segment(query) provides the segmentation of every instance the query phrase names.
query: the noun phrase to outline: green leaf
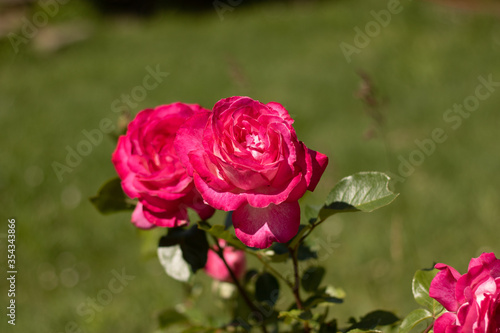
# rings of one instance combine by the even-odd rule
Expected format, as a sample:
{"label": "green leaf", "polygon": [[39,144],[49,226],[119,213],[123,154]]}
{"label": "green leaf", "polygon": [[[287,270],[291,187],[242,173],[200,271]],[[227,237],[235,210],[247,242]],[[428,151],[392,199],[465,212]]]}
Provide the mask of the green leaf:
{"label": "green leaf", "polygon": [[120,178],[117,177],[110,180],[103,184],[99,190],[97,195],[89,199],[99,212],[103,214],[109,214],[121,211],[128,210],[133,210],[135,206],[122,190]]}
{"label": "green leaf", "polygon": [[249,269],[251,270],[247,270],[246,274],[245,272],[244,281],[245,283],[249,283],[254,277],[258,275],[258,271],[254,269]]}
{"label": "green leaf", "polygon": [[284,318],[286,323],[291,323],[294,321],[305,322],[309,320],[312,316],[310,312],[311,311],[307,311],[296,309],[291,309],[293,310],[285,311],[280,311],[278,317],[279,318]]}
{"label": "green leaf", "polygon": [[312,266],[307,269],[303,274],[301,278],[301,284],[304,290],[308,292],[313,292],[317,291],[326,272],[324,268],[319,266]]}
{"label": "green leaf", "polygon": [[285,244],[281,243],[273,243],[270,249],[271,250],[264,250],[263,253],[273,262],[283,262],[287,260],[290,257],[288,248]]}
{"label": "green leaf", "polygon": [[329,285],[329,286],[321,288],[320,291],[321,292],[333,297],[341,299],[343,299],[346,297],[346,293],[345,292],[342,288],[336,287]]}
{"label": "green leaf", "polygon": [[255,286],[255,298],[260,302],[264,302],[269,303],[274,306],[279,296],[279,283],[275,277],[269,273],[265,272],[258,276]]}
{"label": "green leaf", "polygon": [[439,301],[433,300],[433,305],[432,310],[433,318],[436,319],[437,319],[437,317],[445,311],[445,307],[438,302]]}
{"label": "green leaf", "polygon": [[[291,257],[287,245],[282,243],[274,243],[271,248],[274,254],[269,254],[269,251],[264,251],[264,254],[269,257],[272,262],[281,262],[286,260]],[[301,243],[298,250],[297,257],[298,261],[303,261],[311,259],[317,259],[318,256],[316,251],[313,251],[307,244]]]}
{"label": "green leaf", "polygon": [[322,323],[320,326],[319,333],[338,333],[337,322],[334,318],[331,322],[327,323]]}
{"label": "green leaf", "polygon": [[209,328],[202,326],[193,326],[182,331],[181,333],[214,333],[218,332],[218,329],[214,328]]}
{"label": "green leaf", "polygon": [[344,178],[338,183],[335,186],[329,194],[325,203],[319,214],[322,220],[336,213],[343,212],[353,212],[357,211],[370,212],[387,205],[393,201],[399,195],[392,192],[388,189],[390,178],[383,173],[377,172],[362,172]]}
{"label": "green leaf", "polygon": [[431,270],[419,270],[416,272],[412,281],[412,289],[413,295],[417,303],[423,306],[429,310],[434,312],[434,301],[429,295],[429,290],[431,282],[439,270],[433,269]]}
{"label": "green leaf", "polygon": [[233,211],[228,211],[230,212],[227,212],[224,224],[226,230],[231,228],[233,225],[232,217],[233,213]]}
{"label": "green leaf", "polygon": [[297,254],[297,258],[299,261],[303,261],[311,259],[317,259],[318,257],[317,252],[311,249],[310,246],[307,245],[303,243],[302,242],[299,246],[299,248]]}
{"label": "green leaf", "polygon": [[316,307],[318,305],[324,303],[328,303],[339,304],[343,303],[343,300],[339,298],[331,296],[327,294],[318,294],[311,296],[303,302],[303,305],[304,309],[312,309]]}
{"label": "green leaf", "polygon": [[395,323],[400,320],[400,319],[391,312],[381,310],[377,310],[367,314],[360,319],[360,321],[353,323],[353,325],[347,329],[348,332],[356,329],[365,330],[370,330],[374,329],[379,326],[384,326],[391,325]]}
{"label": "green leaf", "polygon": [[199,229],[196,225],[188,229],[174,228],[169,230],[168,234],[160,239],[159,246],[157,251],[159,260],[168,275],[180,281],[186,281],[190,278],[191,274],[204,267],[206,263],[209,246],[204,231]]}
{"label": "green leaf", "polygon": [[175,324],[187,323],[188,322],[188,318],[174,309],[167,309],[159,313],[157,317],[158,319],[159,328],[167,328]]}
{"label": "green leaf", "polygon": [[304,215],[306,219],[306,221],[310,224],[314,224],[317,220],[321,207],[312,206],[310,205],[306,205],[304,211]]}
{"label": "green leaf", "polygon": [[229,244],[236,248],[242,249],[246,249],[246,246],[228,230],[225,230],[224,226],[218,225],[210,226],[206,221],[202,221],[198,223],[198,228],[205,231],[210,234],[220,239],[224,240]]}
{"label": "green leaf", "polygon": [[401,324],[399,329],[399,333],[408,333],[418,325],[427,320],[432,319],[433,319],[432,313],[425,309],[418,309],[413,311],[405,318]]}
{"label": "green leaf", "polygon": [[353,329],[346,332],[349,333],[381,333],[383,332],[379,330],[369,329]]}

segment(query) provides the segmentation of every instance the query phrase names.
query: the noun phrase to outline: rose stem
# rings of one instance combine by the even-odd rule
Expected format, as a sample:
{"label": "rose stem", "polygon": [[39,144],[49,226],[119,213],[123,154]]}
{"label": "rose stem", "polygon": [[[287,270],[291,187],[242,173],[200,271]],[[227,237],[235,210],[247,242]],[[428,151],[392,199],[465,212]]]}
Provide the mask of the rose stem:
{"label": "rose stem", "polygon": [[[303,310],[303,305],[300,296],[300,282],[298,268],[298,261],[297,257],[298,251],[298,246],[294,248],[289,248],[290,256],[291,254],[294,270],[294,281],[295,279],[294,285],[292,290],[295,298],[297,307],[299,310]],[[308,321],[304,322],[304,332],[306,333],[310,332],[310,328],[308,322],[306,322]]]}
{"label": "rose stem", "polygon": [[[248,295],[243,287],[242,287],[235,274],[230,267],[227,262],[223,254],[223,248],[217,245],[219,244],[218,239],[214,236],[212,236],[217,246],[218,251],[213,248],[211,248],[213,251],[217,253],[225,265],[232,279],[238,290],[247,304],[251,310],[258,313],[264,318],[264,314],[260,312],[260,311],[251,301]],[[261,327],[263,333],[267,333],[267,330],[264,323],[263,323]]]}
{"label": "rose stem", "polygon": [[433,328],[434,324],[434,322],[432,322],[423,332],[423,333],[427,333]]}
{"label": "rose stem", "polygon": [[[271,266],[269,264],[266,260],[262,258],[262,256],[258,253],[252,250],[250,250],[246,247],[242,248],[246,253],[255,257],[263,264],[267,271],[268,271],[276,277],[280,279],[285,282],[290,289],[293,289],[293,284]],[[210,223],[207,221],[203,221],[206,223],[211,227]]]}

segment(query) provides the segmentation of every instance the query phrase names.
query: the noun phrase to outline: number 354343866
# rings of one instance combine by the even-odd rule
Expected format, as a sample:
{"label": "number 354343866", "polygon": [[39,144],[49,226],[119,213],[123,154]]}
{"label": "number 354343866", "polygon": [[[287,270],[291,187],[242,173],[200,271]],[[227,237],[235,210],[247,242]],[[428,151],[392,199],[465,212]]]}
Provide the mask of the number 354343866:
{"label": "number 354343866", "polygon": [[16,240],[15,219],[8,219],[8,265],[10,269],[14,269],[15,267],[15,242]]}

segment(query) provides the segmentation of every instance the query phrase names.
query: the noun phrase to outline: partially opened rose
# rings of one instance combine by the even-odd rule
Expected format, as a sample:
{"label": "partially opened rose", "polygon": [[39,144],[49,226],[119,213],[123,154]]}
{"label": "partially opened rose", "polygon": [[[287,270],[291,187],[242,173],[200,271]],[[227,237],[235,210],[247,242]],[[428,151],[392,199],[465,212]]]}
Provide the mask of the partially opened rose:
{"label": "partially opened rose", "polygon": [[273,102],[265,104],[247,97],[231,97],[217,102],[212,111],[197,113],[180,128],[175,143],[175,147],[189,174],[193,176],[197,188],[206,202],[217,209],[233,212],[233,220],[236,236],[248,246],[260,248],[267,248],[274,242],[287,242],[297,234],[300,222],[300,209],[298,201],[308,189],[313,192],[329,161],[325,155],[309,149],[297,139],[292,120],[288,112],[281,104]]}
{"label": "partially opened rose", "polygon": [[139,112],[135,118],[128,126],[126,135],[120,137],[115,151],[112,156],[112,161],[122,181],[122,188],[127,195],[132,198],[138,198],[139,202],[132,216],[132,222],[139,228],[149,228],[154,226],[171,227],[176,227],[188,224],[187,206],[193,208],[204,219],[208,218],[214,213],[214,209],[204,203],[200,195],[194,186],[192,179],[186,172],[175,151],[173,144],[178,129],[187,119],[195,114],[208,111],[199,106],[180,103],[160,106],[154,109],[147,109]]}
{"label": "partially opened rose", "polygon": [[429,296],[439,301],[447,311],[434,322],[434,333],[500,333],[500,260],[492,253],[484,253],[478,258],[473,258],[470,262],[467,273],[460,275],[454,268],[444,264],[438,264],[434,267],[441,270],[433,279],[429,290]]}
{"label": "partially opened rose", "polygon": [[[219,247],[223,249],[223,256],[228,265],[235,275],[238,280],[244,275],[246,268],[246,259],[244,251],[235,248],[227,245],[225,241],[219,239],[219,244],[213,246],[216,251],[220,248]],[[207,261],[204,270],[208,275],[217,280],[225,282],[233,282],[231,275],[223,261],[217,253],[210,249],[207,254]]]}

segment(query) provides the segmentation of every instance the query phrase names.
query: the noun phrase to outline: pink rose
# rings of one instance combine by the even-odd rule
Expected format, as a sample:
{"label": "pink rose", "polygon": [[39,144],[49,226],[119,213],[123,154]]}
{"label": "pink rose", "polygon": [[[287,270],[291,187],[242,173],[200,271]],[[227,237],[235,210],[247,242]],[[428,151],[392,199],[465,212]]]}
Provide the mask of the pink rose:
{"label": "pink rose", "polygon": [[438,264],[434,267],[441,270],[433,279],[429,290],[429,295],[441,303],[447,311],[434,322],[434,333],[500,333],[500,260],[492,253],[483,253],[480,257],[471,259],[467,274],[461,275],[452,267],[442,264]]}
{"label": "pink rose", "polygon": [[122,182],[122,188],[127,195],[132,198],[138,198],[139,202],[132,216],[132,222],[139,228],[150,228],[154,226],[176,227],[188,224],[187,206],[197,211],[201,218],[206,219],[214,213],[214,209],[206,205],[194,185],[191,177],[187,174],[174,149],[173,143],[178,129],[187,119],[195,114],[209,111],[197,105],[191,105],[180,103],[169,104],[152,109],[147,109],[139,112],[134,120],[129,124],[126,135],[120,137],[115,151],[112,156],[112,161]]}
{"label": "pink rose", "polygon": [[216,209],[233,212],[233,221],[236,235],[242,242],[251,247],[264,248],[268,247],[274,242],[287,242],[297,234],[300,222],[300,208],[298,201],[308,189],[313,192],[329,161],[325,155],[309,149],[297,139],[292,120],[283,105],[273,102],[264,104],[247,97],[232,97],[218,101],[211,112],[201,112],[194,115],[179,129],[175,144],[175,148],[205,201]]}
{"label": "pink rose", "polygon": [[[246,259],[244,251],[235,248],[231,246],[226,246],[226,242],[223,240],[219,240],[219,245],[223,250],[223,255],[228,265],[239,280],[244,275],[246,268]],[[220,281],[229,282],[233,281],[227,267],[217,253],[212,250],[209,250],[207,256],[207,261],[204,269],[207,274],[213,278]],[[218,250],[217,245],[214,245],[214,249]]]}

